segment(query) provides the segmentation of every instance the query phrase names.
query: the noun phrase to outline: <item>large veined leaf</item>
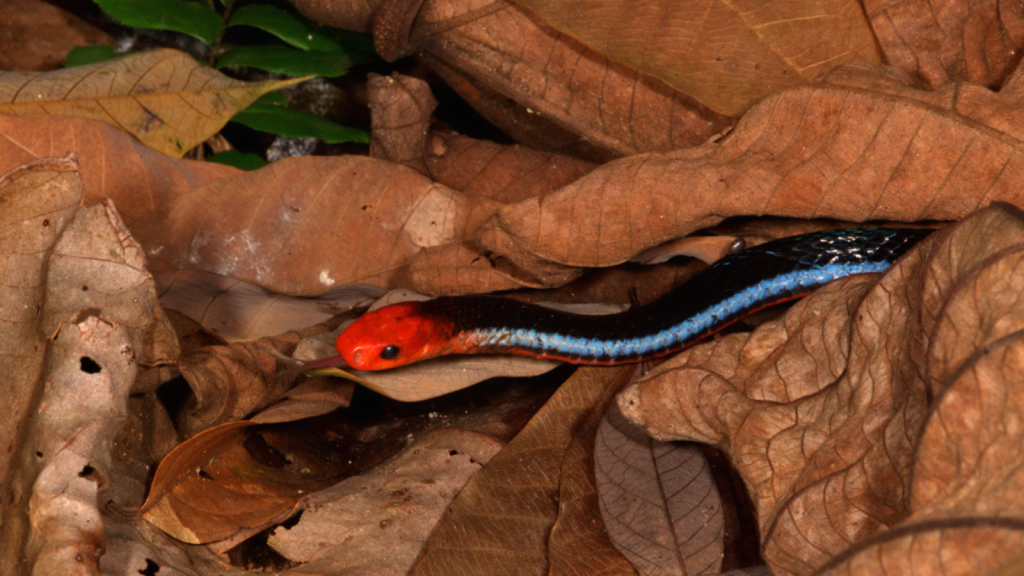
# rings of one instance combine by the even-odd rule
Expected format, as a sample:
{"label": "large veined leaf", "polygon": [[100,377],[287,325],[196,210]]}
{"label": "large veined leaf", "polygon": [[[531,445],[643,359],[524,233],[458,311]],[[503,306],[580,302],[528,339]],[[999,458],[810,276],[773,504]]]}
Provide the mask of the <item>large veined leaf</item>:
{"label": "large veined leaf", "polygon": [[247,107],[265,93],[302,81],[298,79],[258,83],[249,83],[235,80],[203,65],[184,53],[168,48],[94,64],[49,72],[0,72],[0,114],[23,116],[66,115],[101,120],[130,133],[146,145],[171,156],[179,157],[217,132],[237,112]]}

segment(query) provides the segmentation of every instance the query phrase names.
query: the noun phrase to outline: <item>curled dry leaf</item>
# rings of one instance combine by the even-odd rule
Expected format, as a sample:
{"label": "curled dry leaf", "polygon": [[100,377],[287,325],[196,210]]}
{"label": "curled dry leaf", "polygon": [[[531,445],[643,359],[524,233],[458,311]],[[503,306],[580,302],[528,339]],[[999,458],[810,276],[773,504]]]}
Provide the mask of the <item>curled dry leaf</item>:
{"label": "curled dry leaf", "polygon": [[301,563],[291,574],[339,574],[377,576],[402,576],[408,573],[422,546],[435,528],[443,512],[470,478],[501,449],[501,443],[486,435],[459,429],[443,429],[431,432],[416,441],[395,458],[365,474],[348,479],[305,500],[307,508],[296,525],[289,528],[278,528],[268,541],[270,545],[289,560]]}
{"label": "curled dry leaf", "polygon": [[363,156],[288,158],[263,168],[211,183],[148,215],[134,228],[146,248],[154,270],[199,269],[251,282],[286,295],[318,293],[338,285],[357,283],[391,286],[400,270],[419,250],[461,240],[495,210],[493,203],[471,198],[431,181],[408,168]]}
{"label": "curled dry leaf", "polygon": [[720,573],[725,549],[725,516],[722,499],[706,459],[697,444],[660,442],[651,440],[613,408],[606,413],[598,429],[593,456],[597,487],[600,498],[600,511],[610,539],[641,575],[658,574],[688,576]]}
{"label": "curled dry leaf", "polygon": [[[727,119],[705,108],[656,79],[614,61],[547,26],[508,0],[421,2],[413,0],[391,0],[373,5],[376,48],[389,59],[420,52],[442,77],[493,122],[522,143],[541,150],[573,150],[595,159],[689,146],[702,142],[729,124]],[[297,6],[327,24],[339,26],[362,25],[367,5],[327,11],[320,0],[298,1]]]}
{"label": "curled dry leaf", "polygon": [[662,80],[706,106],[728,116],[738,117],[757,101],[780,88],[814,80],[838,65],[853,62],[882,63],[874,38],[860,2],[854,0],[772,3],[711,0],[665,4],[656,0],[603,1],[519,0],[559,31],[578,39],[595,51]]}
{"label": "curled dry leaf", "polygon": [[133,229],[137,220],[155,208],[166,205],[179,196],[189,193],[195,188],[226,176],[241,173],[238,169],[213,163],[171,158],[144,146],[127,134],[103,122],[71,117],[19,117],[0,115],[0,172],[43,157],[60,156],[72,151],[78,154],[83,183],[83,201],[88,205],[98,203],[105,198],[112,198],[125,222]]}
{"label": "curled dry leaf", "polygon": [[301,298],[274,293],[251,283],[207,272],[192,270],[179,270],[156,274],[161,303],[165,308],[178,311],[197,322],[210,332],[227,341],[242,341],[271,336],[321,323],[355,307],[367,304],[384,293],[380,288],[367,285],[346,285],[331,289],[316,296]]}
{"label": "curled dry leaf", "polygon": [[882,51],[889,63],[921,78],[928,88],[939,88],[956,81],[966,81],[976,85],[998,88],[1019,63],[1024,45],[1024,7],[1017,3],[992,0],[977,2],[944,2],[940,0],[908,0],[897,2],[882,0],[864,0],[864,7]]}
{"label": "curled dry leaf", "polygon": [[766,323],[750,334],[736,334],[692,349],[667,362],[619,397],[622,412],[660,439],[690,439],[722,445],[742,475],[757,509],[764,556],[776,574],[808,574],[825,566],[846,574],[866,574],[884,564],[926,574],[977,574],[979,557],[1008,563],[1021,545],[1022,510],[1019,505],[1019,443],[1004,423],[1018,417],[1019,404],[1004,382],[1017,364],[1016,335],[1019,323],[1020,246],[1024,245],[1024,214],[1005,205],[982,210],[953,228],[930,237],[882,277],[852,277],[830,284],[792,308],[782,319]]}
{"label": "curled dry leaf", "polygon": [[608,163],[543,199],[530,199],[500,209],[499,224],[514,242],[513,249],[481,239],[481,243],[519,263],[531,266],[519,253],[572,266],[605,266],[622,262],[642,250],[717,223],[728,216],[761,214],[807,218],[828,217],[852,221],[877,220],[955,220],[996,199],[1024,205],[1024,155],[1018,141],[1024,137],[1019,101],[1024,85],[1019,70],[998,94],[970,85],[952,85],[935,93],[916,89],[892,69],[863,66],[836,70],[824,84],[788,89],[767,98],[751,109],[726,139],[694,149],[667,154],[638,155]]}
{"label": "curled dry leaf", "polygon": [[297,79],[260,83],[248,83],[235,80],[201,64],[187,54],[171,49],[160,49],[103,62],[49,72],[0,72],[0,113],[17,116],[38,116],[61,115],[101,120],[133,135],[146,145],[167,155],[178,158],[219,131],[235,113],[247,107],[263,94],[305,80]]}
{"label": "curled dry leaf", "polygon": [[289,466],[272,467],[256,461],[243,445],[247,431],[254,424],[248,420],[227,423],[202,432],[176,447],[161,463],[154,477],[147,500],[141,511],[142,517],[179,540],[193,544],[206,543],[231,537],[242,531],[252,533],[284,519],[297,510],[305,483],[295,480],[302,475],[285,469]]}
{"label": "curled dry leaf", "polygon": [[632,367],[619,368],[581,368],[566,382],[508,445],[493,459],[483,471],[472,478],[446,513],[410,575],[417,576],[432,574],[507,574],[511,566],[520,574],[544,574],[548,567],[547,541],[558,512],[559,471],[568,446],[576,430],[606,393],[611,394],[633,373]]}

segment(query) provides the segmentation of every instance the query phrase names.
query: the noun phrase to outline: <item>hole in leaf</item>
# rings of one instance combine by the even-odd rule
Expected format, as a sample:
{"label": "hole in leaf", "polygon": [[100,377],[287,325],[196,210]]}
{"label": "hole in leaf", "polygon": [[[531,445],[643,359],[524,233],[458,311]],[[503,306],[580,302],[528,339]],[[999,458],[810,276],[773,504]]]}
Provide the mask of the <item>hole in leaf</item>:
{"label": "hole in leaf", "polygon": [[90,374],[94,374],[99,373],[102,369],[98,363],[91,358],[87,356],[82,356],[80,359],[80,369],[84,372]]}
{"label": "hole in leaf", "polygon": [[79,477],[88,477],[92,475],[95,471],[95,470],[92,466],[87,464],[79,473]]}
{"label": "hole in leaf", "polygon": [[144,576],[154,576],[160,571],[160,567],[157,563],[152,560],[147,558],[146,561],[146,568],[137,571]]}
{"label": "hole in leaf", "polygon": [[208,480],[213,480],[213,477],[207,472],[203,469],[201,467],[198,471],[198,473],[199,477]]}

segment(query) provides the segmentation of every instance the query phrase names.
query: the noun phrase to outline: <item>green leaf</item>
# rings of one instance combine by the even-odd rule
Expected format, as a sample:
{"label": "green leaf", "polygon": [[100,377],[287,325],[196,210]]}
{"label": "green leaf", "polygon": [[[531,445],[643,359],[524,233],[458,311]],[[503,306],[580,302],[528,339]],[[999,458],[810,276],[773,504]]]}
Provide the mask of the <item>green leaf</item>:
{"label": "green leaf", "polygon": [[94,0],[104,11],[126,26],[150,29],[169,30],[194,36],[209,45],[214,45],[222,23],[221,17],[215,10],[201,3],[183,0]]}
{"label": "green leaf", "polygon": [[99,44],[91,46],[76,46],[69,51],[64,64],[66,68],[96,63],[113,59],[122,56],[111,47],[105,44]]}
{"label": "green leaf", "polygon": [[216,63],[218,68],[237,66],[242,66],[296,76],[313,75],[332,77],[344,75],[350,66],[355,63],[352,58],[341,52],[304,51],[283,46],[263,45],[249,45],[231,49],[223,53]]}
{"label": "green leaf", "polygon": [[269,164],[257,154],[249,153],[244,153],[237,150],[228,150],[211,155],[207,159],[207,161],[232,166],[240,169],[249,171],[258,169]]}
{"label": "green leaf", "polygon": [[299,49],[327,52],[338,52],[343,50],[341,44],[329,35],[322,32],[316,24],[309,20],[267,4],[250,4],[235,10],[230,19],[229,26],[251,26],[265,31],[276,36],[285,42]]}
{"label": "green leaf", "polygon": [[369,143],[369,136],[365,131],[342,126],[323,118],[280,105],[256,103],[235,115],[232,120],[255,130],[288,137],[304,138],[317,138],[329,144],[352,142]]}

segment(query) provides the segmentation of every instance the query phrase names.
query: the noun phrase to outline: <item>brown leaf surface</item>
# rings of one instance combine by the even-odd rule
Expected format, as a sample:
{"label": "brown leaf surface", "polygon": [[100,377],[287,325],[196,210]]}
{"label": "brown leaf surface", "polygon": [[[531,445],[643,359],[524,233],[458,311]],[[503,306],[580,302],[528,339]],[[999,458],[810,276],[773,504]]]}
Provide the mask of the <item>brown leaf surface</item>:
{"label": "brown leaf surface", "polygon": [[176,447],[161,463],[152,482],[150,493],[140,513],[145,519],[179,540],[194,544],[205,543],[230,537],[241,531],[257,530],[284,519],[297,509],[304,485],[296,482],[289,474],[256,461],[243,446],[246,431],[254,424],[249,421],[234,421],[203,431]]}
{"label": "brown leaf surface", "polygon": [[610,539],[641,575],[658,574],[688,576],[720,573],[725,549],[725,518],[721,497],[707,461],[696,444],[652,441],[615,409],[607,411],[599,427],[595,442],[593,459],[600,502],[600,511]]}
{"label": "brown leaf surface", "polygon": [[939,0],[864,0],[864,7],[887,62],[919,77],[928,88],[940,88],[952,82],[964,81],[997,89],[1020,62],[1024,40],[1024,8],[1018,3],[993,0],[970,2],[950,2]]}
{"label": "brown leaf surface", "polygon": [[255,283],[275,292],[290,294],[318,293],[337,285],[357,283],[391,286],[398,270],[422,249],[459,240],[494,211],[493,203],[474,199],[435,183],[407,168],[363,156],[285,158],[264,168],[214,182],[176,200],[170,206],[155,211],[134,226],[138,237],[146,247],[153,270],[199,269]]}
{"label": "brown leaf surface", "polygon": [[348,285],[337,287],[312,297],[301,298],[274,293],[254,284],[215,274],[193,270],[181,270],[156,274],[161,303],[167,309],[178,311],[194,320],[210,332],[227,341],[243,341],[272,336],[324,322],[335,316],[358,306],[364,306],[384,293],[380,288],[367,285]]}
{"label": "brown leaf surface", "polygon": [[103,121],[131,134],[153,149],[178,158],[219,131],[235,113],[245,108],[265,93],[300,82],[305,79],[252,83],[237,81],[199,63],[189,55],[172,49],[161,49],[94,64],[47,72],[0,72],[0,114],[19,116],[73,116]]}
{"label": "brown leaf surface", "polygon": [[573,266],[604,266],[622,262],[640,251],[736,215],[772,215],[808,218],[828,217],[852,221],[877,220],[904,221],[957,219],[996,199],[1024,205],[1024,159],[1019,139],[1024,137],[1019,103],[1024,85],[1018,72],[998,94],[971,85],[953,85],[933,93],[913,88],[895,69],[864,66],[836,70],[825,84],[793,88],[768,97],[752,109],[725,140],[670,154],[638,155],[605,164],[579,180],[542,199],[526,200],[499,210],[499,223],[515,242],[515,251],[481,238],[481,243],[518,262],[518,252]]}
{"label": "brown leaf surface", "polygon": [[43,361],[47,347],[39,316],[44,303],[47,260],[61,233],[71,220],[81,196],[81,182],[76,163],[71,159],[46,159],[19,168],[0,176],[0,266],[8,280],[0,287],[4,328],[0,336],[0,366],[7,376],[0,381],[0,394],[4,398],[5,417],[0,428],[0,495],[5,503],[0,524],[0,573],[20,574],[24,545],[28,535],[27,500],[37,469],[20,471],[24,442],[30,423],[30,416],[37,408],[43,388]]}
{"label": "brown leaf surface", "polygon": [[577,39],[599,53],[661,79],[706,106],[725,115],[738,117],[757,101],[780,88],[814,80],[838,65],[854,62],[882,63],[861,4],[855,0],[834,0],[810,2],[765,3],[755,0],[706,0],[668,4],[655,0],[612,2],[604,1],[516,0],[539,14],[549,25]]}
{"label": "brown leaf surface", "polygon": [[558,511],[559,471],[567,448],[576,430],[609,387],[617,387],[633,370],[628,368],[581,368],[555,394],[516,437],[490,462],[483,472],[473,477],[448,510],[412,572],[411,576],[467,574],[544,574],[548,571],[547,541]]}
{"label": "brown leaf surface", "polygon": [[35,71],[55,69],[61,66],[70,50],[77,46],[100,44],[114,45],[114,40],[107,34],[65,11],[42,0],[5,0],[4,9],[5,17],[0,23],[0,70],[24,70]]}
{"label": "brown leaf surface", "polygon": [[84,202],[88,205],[98,203],[105,198],[113,199],[123,220],[131,227],[141,217],[155,208],[162,206],[202,185],[241,172],[235,168],[213,163],[171,158],[144,146],[127,134],[103,122],[71,117],[17,117],[0,115],[0,172],[43,157],[63,156],[72,150],[78,154],[82,173]]}
{"label": "brown leaf surface", "polygon": [[[593,159],[690,146],[704,141],[729,124],[727,119],[703,107],[654,78],[613,61],[550,28],[508,0],[450,0],[425,4],[412,0],[393,0],[373,5],[377,51],[392,58],[419,52],[447,81],[490,120],[525,145],[544,150],[574,149]],[[343,26],[363,21],[361,16],[352,16],[368,5],[332,11],[322,10],[323,2],[316,0],[296,3],[327,24]],[[552,127],[561,127],[552,139]]]}
{"label": "brown leaf surface", "polygon": [[575,433],[565,452],[560,471],[558,501],[559,509],[557,518],[552,528],[548,546],[550,568],[547,576],[635,576],[636,572],[627,559],[614,547],[601,517],[598,488],[595,476],[595,440],[605,412],[613,405],[615,393],[628,382],[624,375],[610,386]]}
{"label": "brown leaf surface", "polygon": [[419,438],[403,452],[387,463],[365,474],[347,479],[335,486],[310,496],[306,501],[308,507],[295,527],[276,529],[268,543],[285,557],[302,564],[288,574],[336,574],[376,576],[402,576],[408,573],[424,542],[435,528],[443,512],[470,478],[502,448],[500,443],[486,435],[459,429],[441,429]]}
{"label": "brown leaf surface", "polygon": [[1024,221],[1020,212],[1004,205],[980,211],[954,228],[935,234],[882,277],[851,277],[828,285],[792,308],[782,319],[765,323],[751,334],[736,334],[692,349],[667,362],[620,396],[619,404],[625,414],[660,439],[689,439],[722,445],[742,475],[757,509],[763,554],[775,574],[808,574],[826,565],[845,574],[873,574],[881,568],[925,574],[964,574],[984,572],[977,559],[990,558],[989,568],[1011,560],[1021,545],[1019,442],[1008,423],[1018,418],[1019,402],[1003,383],[1017,364],[1016,337]]}

